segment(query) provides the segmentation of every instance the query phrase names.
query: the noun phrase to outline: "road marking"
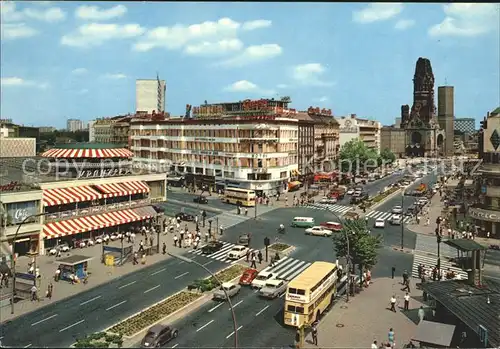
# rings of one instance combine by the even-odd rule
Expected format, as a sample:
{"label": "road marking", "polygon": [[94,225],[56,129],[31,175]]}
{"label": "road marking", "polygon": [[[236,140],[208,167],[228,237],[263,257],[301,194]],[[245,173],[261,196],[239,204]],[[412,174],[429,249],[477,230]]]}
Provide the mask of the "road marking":
{"label": "road marking", "polygon": [[75,326],[84,322],[85,322],[84,318],[83,320],[81,320],[75,323],[64,328],[58,331],[61,332],[65,331]]}
{"label": "road marking", "polygon": [[87,304],[97,299],[101,298],[101,296],[97,296],[93,298],[88,300],[81,303],[80,302],[80,306]]}
{"label": "road marking", "polygon": [[175,348],[180,344],[175,344],[175,345],[170,348]]}
{"label": "road marking", "polygon": [[258,287],[257,289],[254,290],[254,293],[258,293],[259,291]]}
{"label": "road marking", "polygon": [[176,263],[180,265],[181,264],[186,263],[183,261],[179,261],[181,262]]}
{"label": "road marking", "polygon": [[152,276],[160,273],[166,270],[166,268],[162,268],[164,269],[161,269],[151,274]]}
{"label": "road marking", "polygon": [[108,311],[121,305],[127,302],[126,300],[124,301],[123,301],[112,306],[106,309],[106,311]]}
{"label": "road marking", "polygon": [[213,320],[210,321],[206,324],[196,330],[196,332],[199,332],[200,331],[215,321]]}
{"label": "road marking", "polygon": [[29,344],[25,346],[24,347],[24,348],[28,348],[32,346],[31,342],[30,344]]}
{"label": "road marking", "polygon": [[242,300],[237,303],[233,305],[233,309],[234,308],[243,302],[243,300]]}
{"label": "road marking", "polygon": [[[234,331],[231,333],[227,336],[226,335],[226,339],[228,339],[232,336],[234,335],[235,331]],[[237,331],[239,331],[242,327],[243,326],[239,326],[236,330]]]}
{"label": "road marking", "polygon": [[204,263],[203,266],[206,266],[212,263],[214,261],[211,261]]}
{"label": "road marking", "polygon": [[267,309],[269,308],[269,305],[265,307],[257,313],[256,312],[255,316],[259,316],[261,314]]}
{"label": "road marking", "polygon": [[51,319],[59,315],[55,314],[51,316],[36,322],[31,324],[31,326],[34,326],[41,323]]}
{"label": "road marking", "polygon": [[216,309],[224,304],[222,301],[221,303],[220,303],[214,307],[207,311],[210,313],[214,311]]}
{"label": "road marking", "polygon": [[161,286],[159,285],[157,285],[153,287],[145,291],[144,290],[144,294],[148,293],[158,288],[159,287]]}
{"label": "road marking", "polygon": [[137,282],[138,281],[133,281],[125,285],[120,286],[119,289],[121,289],[129,286]]}
{"label": "road marking", "polygon": [[190,273],[188,272],[186,272],[182,274],[175,277],[174,279],[178,279]]}

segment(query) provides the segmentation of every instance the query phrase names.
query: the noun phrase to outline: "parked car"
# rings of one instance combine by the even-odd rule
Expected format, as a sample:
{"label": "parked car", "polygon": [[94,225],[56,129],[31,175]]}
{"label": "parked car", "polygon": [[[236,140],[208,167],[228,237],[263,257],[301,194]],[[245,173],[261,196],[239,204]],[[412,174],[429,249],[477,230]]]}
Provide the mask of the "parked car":
{"label": "parked car", "polygon": [[240,236],[239,235],[238,244],[239,245],[243,246],[248,247],[250,243],[250,238],[249,234],[244,234]]}
{"label": "parked car", "polygon": [[259,294],[261,296],[267,298],[273,299],[278,297],[285,293],[287,288],[288,283],[286,281],[277,279],[271,279],[266,282],[264,286],[260,289]]}
{"label": "parked car", "polygon": [[349,195],[353,195],[354,194],[354,190],[355,189],[351,188],[347,190],[346,194]]}
{"label": "parked car", "polygon": [[273,278],[274,274],[271,272],[263,270],[264,271],[259,272],[258,274],[252,282],[251,285],[252,288],[256,288],[259,289],[265,285],[267,281]]}
{"label": "parked car", "polygon": [[222,249],[223,245],[223,243],[219,241],[211,241],[201,248],[202,255],[203,254],[211,254],[216,252]]}
{"label": "parked car", "polygon": [[333,232],[321,226],[314,226],[314,227],[306,229],[305,232],[306,235],[325,236],[325,237],[330,236],[334,233]]}
{"label": "parked car", "polygon": [[376,228],[384,228],[385,226],[385,219],[379,218],[378,217],[375,221],[374,226]]}
{"label": "parked car", "polygon": [[177,213],[175,216],[176,219],[180,219],[182,221],[194,221],[195,219],[193,215],[188,213],[180,212],[181,213]]}
{"label": "parked car", "polygon": [[176,338],[178,335],[178,330],[169,326],[162,325],[158,324],[151,327],[146,334],[143,339],[141,343],[141,348],[159,347],[163,346],[171,340]]}
{"label": "parked car", "polygon": [[247,252],[249,251],[248,247],[237,245],[238,246],[234,246],[228,253],[227,258],[233,260],[237,260],[242,258],[246,256]]}
{"label": "parked car", "polygon": [[208,201],[206,197],[199,195],[201,196],[196,196],[193,200],[193,202],[200,204],[208,204]]}
{"label": "parked car", "polygon": [[342,230],[342,224],[337,222],[328,221],[328,222],[319,223],[321,224],[319,225],[329,230],[336,232],[338,232]]}
{"label": "parked car", "polygon": [[253,281],[257,276],[258,275],[258,271],[255,269],[250,268],[245,271],[240,278],[239,283],[241,285],[251,285]]}
{"label": "parked car", "polygon": [[226,294],[227,292],[227,296],[231,298],[232,297],[239,293],[241,286],[237,284],[228,283],[227,282],[222,284],[220,288],[214,292],[213,297],[214,300],[226,300]]}

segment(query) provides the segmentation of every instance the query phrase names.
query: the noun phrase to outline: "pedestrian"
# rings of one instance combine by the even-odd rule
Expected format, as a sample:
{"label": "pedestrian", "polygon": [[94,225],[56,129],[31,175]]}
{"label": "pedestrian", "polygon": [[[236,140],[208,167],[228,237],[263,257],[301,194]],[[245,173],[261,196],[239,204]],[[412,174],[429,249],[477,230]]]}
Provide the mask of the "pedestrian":
{"label": "pedestrian", "polygon": [[247,250],[246,255],[246,262],[249,262],[250,254],[250,250]]}
{"label": "pedestrian", "polygon": [[409,304],[410,296],[408,292],[407,292],[404,297],[404,310],[407,311],[409,310]]}
{"label": "pedestrian", "polygon": [[50,282],[47,289],[46,297],[50,300],[52,297],[53,290],[53,286],[52,282]]}
{"label": "pedestrian", "polygon": [[174,243],[174,247],[177,247],[178,238],[177,235],[174,235],[173,239]]}
{"label": "pedestrian", "polygon": [[154,240],[153,236],[150,236],[150,240],[149,238],[150,242],[150,246],[153,246],[154,242]]}
{"label": "pedestrian", "polygon": [[312,334],[313,344],[316,346],[318,346],[318,334],[317,327],[318,326],[314,325],[312,327]]}
{"label": "pedestrian", "polygon": [[395,346],[395,337],[394,333],[393,328],[390,328],[389,332],[388,333],[388,341],[391,347],[394,348]]}
{"label": "pedestrian", "polygon": [[257,268],[256,263],[256,257],[254,253],[253,252],[252,257],[250,268],[254,268],[255,269]]}
{"label": "pedestrian", "polygon": [[410,287],[410,279],[407,279],[405,283],[405,285],[402,290],[403,291],[411,292]]}
{"label": "pedestrian", "polygon": [[396,269],[394,265],[391,269],[392,280],[393,278],[394,280],[395,274]]}
{"label": "pedestrian", "polygon": [[31,301],[35,301],[38,300],[37,294],[37,290],[38,291],[36,286],[34,285],[33,285],[30,291],[31,295]]}
{"label": "pedestrian", "polygon": [[133,265],[137,265],[138,263],[138,254],[139,253],[135,252],[133,258]]}
{"label": "pedestrian", "polygon": [[142,239],[139,244],[139,250],[138,250],[139,252],[144,251],[144,243]]}
{"label": "pedestrian", "polygon": [[405,269],[402,276],[403,278],[402,284],[405,285],[406,283],[407,278],[408,280],[408,271],[406,270]]}
{"label": "pedestrian", "polygon": [[57,268],[55,272],[54,279],[55,282],[58,282],[60,278],[60,274],[61,272],[60,268]]}
{"label": "pedestrian", "polygon": [[420,306],[419,310],[418,311],[419,323],[420,323],[424,320],[425,316],[425,311],[423,307],[424,306]]}
{"label": "pedestrian", "polygon": [[396,308],[395,308],[397,300],[396,299],[395,295],[393,295],[390,300],[390,310],[394,312],[396,312]]}
{"label": "pedestrian", "polygon": [[376,340],[371,344],[371,349],[378,349],[378,344]]}
{"label": "pedestrian", "polygon": [[163,242],[162,248],[162,252],[165,256],[166,252],[167,247],[165,242]]}
{"label": "pedestrian", "polygon": [[295,336],[295,348],[298,349],[300,348],[301,340],[301,335],[300,330],[297,329]]}
{"label": "pedestrian", "polygon": [[259,264],[262,264],[263,256],[261,251],[259,250],[257,257],[258,257]]}

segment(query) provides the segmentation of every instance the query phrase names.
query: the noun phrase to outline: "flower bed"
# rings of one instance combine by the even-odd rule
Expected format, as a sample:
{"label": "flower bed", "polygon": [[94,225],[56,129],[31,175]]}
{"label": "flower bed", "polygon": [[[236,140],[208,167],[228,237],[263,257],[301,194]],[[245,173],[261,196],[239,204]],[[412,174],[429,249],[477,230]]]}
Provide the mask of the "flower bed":
{"label": "flower bed", "polygon": [[270,244],[269,249],[279,252],[281,252],[291,247],[290,245],[283,243],[275,243],[271,245]]}
{"label": "flower bed", "polygon": [[178,310],[202,297],[201,295],[196,293],[186,291],[182,291],[149,308],[134,316],[123,321],[109,329],[110,332],[120,334],[126,336],[131,336],[145,329]]}
{"label": "flower bed", "polygon": [[117,347],[121,348],[123,344],[123,339],[121,334],[111,334],[104,332],[100,332],[98,333],[92,334],[82,339],[77,340],[73,347],[76,348],[109,348],[112,344]]}
{"label": "flower bed", "polygon": [[[215,274],[222,283],[231,281],[242,274],[247,268],[239,264],[234,264],[234,265]],[[209,278],[196,280],[188,286],[188,290],[197,290],[201,292],[205,292],[210,291],[218,287],[219,285],[215,278],[211,277],[207,277]]]}
{"label": "flower bed", "polygon": [[382,193],[377,195],[369,200],[369,204],[367,201],[368,206],[367,204],[366,208],[368,208],[379,202],[383,200],[390,195],[399,190],[399,188],[395,187],[393,187],[389,189]]}

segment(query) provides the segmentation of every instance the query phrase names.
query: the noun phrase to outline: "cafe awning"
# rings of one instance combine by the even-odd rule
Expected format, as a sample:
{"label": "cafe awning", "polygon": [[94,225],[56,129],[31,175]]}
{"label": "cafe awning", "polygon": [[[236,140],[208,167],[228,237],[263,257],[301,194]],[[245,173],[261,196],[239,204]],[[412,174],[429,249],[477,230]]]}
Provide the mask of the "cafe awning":
{"label": "cafe awning", "polygon": [[301,185],[301,182],[299,181],[293,181],[289,183],[288,186],[289,188],[299,186]]}
{"label": "cafe awning", "polygon": [[52,206],[73,203],[96,200],[104,197],[98,192],[90,186],[79,186],[77,187],[69,187],[65,188],[49,189],[43,190],[42,199],[44,206]]}
{"label": "cafe awning", "polygon": [[53,148],[41,154],[42,157],[55,158],[129,158],[133,157],[133,153],[129,150],[124,148],[94,149],[77,149],[57,148]]}
{"label": "cafe awning", "polygon": [[98,185],[95,185],[95,187],[104,193],[104,197],[112,197],[123,196],[141,193],[146,193],[150,191],[149,186],[145,182],[141,181],[127,181],[129,182],[110,183]]}

